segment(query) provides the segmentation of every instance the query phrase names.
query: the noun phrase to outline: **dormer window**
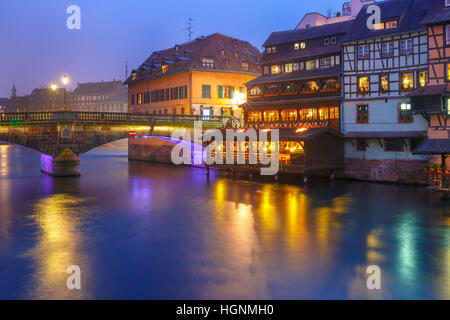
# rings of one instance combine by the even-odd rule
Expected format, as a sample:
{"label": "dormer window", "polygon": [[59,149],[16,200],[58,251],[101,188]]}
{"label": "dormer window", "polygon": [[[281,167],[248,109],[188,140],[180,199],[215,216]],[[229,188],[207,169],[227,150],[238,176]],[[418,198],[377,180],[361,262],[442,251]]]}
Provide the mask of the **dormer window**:
{"label": "dormer window", "polygon": [[378,30],[389,29],[397,28],[398,23],[397,20],[391,20],[393,21],[388,21],[379,23],[374,25],[374,30]]}
{"label": "dormer window", "polygon": [[202,64],[203,68],[208,69],[214,69],[214,59],[210,58],[202,58]]}
{"label": "dormer window", "polygon": [[306,47],[306,43],[304,42],[298,42],[294,44],[294,50],[305,49]]}
{"label": "dormer window", "polygon": [[329,45],[330,41],[330,39],[329,38],[325,38],[324,41],[324,45]]}
{"label": "dormer window", "polygon": [[269,54],[273,53],[273,54],[277,52],[277,48],[274,46],[272,47],[268,47],[266,50],[267,54]]}
{"label": "dormer window", "polygon": [[337,43],[335,42],[337,42],[335,37],[332,37],[330,41],[330,43],[333,45]]}

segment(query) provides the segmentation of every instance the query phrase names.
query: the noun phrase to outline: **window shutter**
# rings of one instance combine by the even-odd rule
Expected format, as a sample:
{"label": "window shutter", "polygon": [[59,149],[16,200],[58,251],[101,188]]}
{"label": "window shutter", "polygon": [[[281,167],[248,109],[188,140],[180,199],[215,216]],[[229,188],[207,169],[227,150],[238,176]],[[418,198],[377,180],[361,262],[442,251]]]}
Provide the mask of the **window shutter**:
{"label": "window shutter", "polygon": [[233,99],[235,95],[235,89],[233,85],[231,88],[231,98]]}
{"label": "window shutter", "polygon": [[218,94],[220,99],[224,98],[223,97],[223,86],[218,86],[218,91],[219,93]]}

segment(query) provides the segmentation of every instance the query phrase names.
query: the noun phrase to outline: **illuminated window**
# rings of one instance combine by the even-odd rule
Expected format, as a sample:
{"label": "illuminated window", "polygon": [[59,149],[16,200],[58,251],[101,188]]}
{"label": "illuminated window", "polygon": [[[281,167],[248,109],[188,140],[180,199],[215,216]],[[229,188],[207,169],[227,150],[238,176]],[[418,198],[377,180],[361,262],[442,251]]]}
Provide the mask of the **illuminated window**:
{"label": "illuminated window", "polygon": [[319,120],[323,121],[324,120],[328,120],[329,118],[328,108],[320,108],[319,111]]}
{"label": "illuminated window", "polygon": [[428,82],[428,72],[426,71],[421,71],[419,74],[419,83],[420,87],[425,87]]}
{"label": "illuminated window", "polygon": [[397,28],[398,23],[395,19],[394,21],[389,21],[385,23],[386,30],[387,29]]}
{"label": "illuminated window", "polygon": [[315,108],[304,108],[299,110],[300,120],[303,121],[313,121],[317,120],[317,109]]}
{"label": "illuminated window", "polygon": [[339,119],[339,107],[330,107],[329,110],[329,115],[330,119]]}
{"label": "illuminated window", "polygon": [[381,87],[381,92],[385,93],[389,91],[389,75],[383,75],[380,77]]}
{"label": "illuminated window", "polygon": [[331,67],[331,57],[328,57],[320,59],[320,68],[324,68]]}
{"label": "illuminated window", "polygon": [[413,53],[413,43],[412,39],[407,39],[405,40],[401,40],[400,43],[400,54],[403,55],[409,55]]}
{"label": "illuminated window", "polygon": [[306,44],[307,43],[304,42],[300,43],[300,47],[301,49],[305,49],[306,48]]}
{"label": "illuminated window", "polygon": [[356,122],[359,123],[368,123],[369,117],[369,109],[368,111],[369,106],[367,105],[358,105],[357,108]]}
{"label": "illuminated window", "polygon": [[394,47],[393,42],[386,42],[382,44],[382,56],[386,57],[391,56],[393,56],[394,51]]}
{"label": "illuminated window", "polygon": [[399,122],[412,122],[413,120],[411,108],[411,104],[405,103],[400,103],[398,109],[398,118]]}
{"label": "illuminated window", "polygon": [[414,74],[412,73],[404,73],[402,76],[402,90],[410,90],[414,89]]}
{"label": "illuminated window", "polygon": [[132,73],[132,78],[131,76],[132,80],[135,80],[137,76],[137,74],[136,73]]}
{"label": "illuminated window", "polygon": [[280,73],[280,66],[278,65],[275,65],[271,66],[271,72],[272,74],[276,74]]}
{"label": "illuminated window", "polygon": [[285,72],[288,73],[292,72],[293,70],[293,64],[291,63],[287,64],[285,66]]}
{"label": "illuminated window", "polygon": [[358,58],[363,59],[365,59],[369,57],[369,45],[362,45],[358,47]]}
{"label": "illuminated window", "polygon": [[369,78],[367,77],[360,77],[358,83],[359,81],[359,86],[358,88],[360,93],[368,93],[370,89],[370,85]]}
{"label": "illuminated window", "polygon": [[447,64],[447,80],[450,81],[450,64]]}
{"label": "illuminated window", "polygon": [[380,22],[382,23],[374,24],[374,30],[380,30],[385,28],[385,24],[384,22]]}
{"label": "illuminated window", "polygon": [[249,95],[254,96],[258,96],[262,94],[262,90],[258,87],[253,87],[255,88],[251,88],[249,92]]}
{"label": "illuminated window", "polygon": [[272,48],[271,47],[267,47],[269,48],[266,48],[266,53],[269,54],[272,52]]}
{"label": "illuminated window", "polygon": [[282,110],[281,113],[281,117],[282,121],[296,121],[297,119],[297,110],[293,109],[291,110]]}
{"label": "illuminated window", "polygon": [[337,91],[340,87],[340,86],[339,82],[334,79],[328,79],[330,80],[326,80],[322,86],[321,90],[324,91]]}
{"label": "illuminated window", "polygon": [[163,65],[162,68],[162,73],[165,74],[168,70],[168,65]]}
{"label": "illuminated window", "polygon": [[295,43],[294,46],[294,50],[296,50],[300,49],[300,43]]}
{"label": "illuminated window", "polygon": [[265,111],[264,114],[264,121],[267,122],[271,122],[278,121],[279,119],[279,115],[278,111]]}
{"label": "illuminated window", "polygon": [[249,122],[260,122],[262,118],[261,113],[262,112],[249,112],[248,119]]}
{"label": "illuminated window", "polygon": [[307,93],[312,92],[316,92],[319,88],[316,82],[314,81],[308,81],[310,82],[306,82],[302,90],[302,92],[306,92]]}
{"label": "illuminated window", "polygon": [[202,58],[202,64],[203,68],[210,69],[214,69],[214,59],[210,58]]}
{"label": "illuminated window", "polygon": [[142,93],[138,93],[137,98],[137,102],[138,104],[142,104]]}
{"label": "illuminated window", "polygon": [[311,70],[316,69],[316,60],[309,60],[311,61],[307,61],[306,64],[306,70]]}

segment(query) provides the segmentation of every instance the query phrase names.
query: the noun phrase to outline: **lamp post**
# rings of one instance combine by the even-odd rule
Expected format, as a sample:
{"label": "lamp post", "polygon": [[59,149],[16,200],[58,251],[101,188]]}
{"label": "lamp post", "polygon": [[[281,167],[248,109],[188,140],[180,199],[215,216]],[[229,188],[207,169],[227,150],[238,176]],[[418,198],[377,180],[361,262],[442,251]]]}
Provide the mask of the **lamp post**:
{"label": "lamp post", "polygon": [[54,111],[55,107],[55,93],[57,89],[57,87],[56,83],[53,82],[51,85],[51,89],[53,92],[53,105],[52,110],[54,113],[55,109]]}
{"label": "lamp post", "polygon": [[66,112],[67,108],[67,87],[69,80],[69,79],[65,74],[62,79],[62,83],[64,84],[64,109]]}

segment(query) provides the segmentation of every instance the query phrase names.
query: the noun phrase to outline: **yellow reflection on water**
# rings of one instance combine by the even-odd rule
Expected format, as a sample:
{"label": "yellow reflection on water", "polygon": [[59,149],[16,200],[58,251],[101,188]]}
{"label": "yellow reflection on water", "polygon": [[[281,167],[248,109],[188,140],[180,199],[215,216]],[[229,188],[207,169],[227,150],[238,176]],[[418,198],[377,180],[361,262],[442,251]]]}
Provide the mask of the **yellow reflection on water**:
{"label": "yellow reflection on water", "polygon": [[11,147],[13,146],[9,145],[4,145],[0,144],[0,177],[5,177],[9,175],[10,161],[9,156]]}
{"label": "yellow reflection on water", "polygon": [[83,236],[80,223],[78,217],[84,211],[80,206],[80,200],[73,196],[65,194],[55,194],[48,198],[42,199],[35,206],[33,218],[39,228],[37,245],[26,254],[26,256],[32,258],[36,267],[31,287],[29,291],[32,298],[41,299],[71,299],[88,298],[86,288],[80,291],[69,291],[66,286],[66,281],[69,276],[66,272],[67,268],[72,265],[76,265],[81,268],[82,276],[82,286],[86,287],[86,276],[88,269],[88,264],[87,257],[82,253],[83,249],[82,244]]}

